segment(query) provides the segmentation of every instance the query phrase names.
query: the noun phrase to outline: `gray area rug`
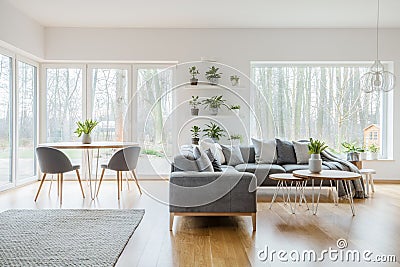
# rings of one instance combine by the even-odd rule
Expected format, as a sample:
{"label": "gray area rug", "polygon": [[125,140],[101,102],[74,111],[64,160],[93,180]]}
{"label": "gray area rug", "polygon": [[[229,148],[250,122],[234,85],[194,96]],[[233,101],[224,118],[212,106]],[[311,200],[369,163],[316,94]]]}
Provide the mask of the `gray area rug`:
{"label": "gray area rug", "polygon": [[67,210],[59,209],[57,210],[11,210],[0,213],[0,266],[114,266],[127,243],[143,217],[145,210]]}

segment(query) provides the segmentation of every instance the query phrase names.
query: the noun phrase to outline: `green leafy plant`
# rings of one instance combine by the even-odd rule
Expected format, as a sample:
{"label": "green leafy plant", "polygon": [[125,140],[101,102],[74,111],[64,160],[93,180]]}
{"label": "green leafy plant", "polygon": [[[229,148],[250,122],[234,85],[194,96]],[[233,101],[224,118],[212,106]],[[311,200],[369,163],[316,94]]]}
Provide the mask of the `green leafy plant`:
{"label": "green leafy plant", "polygon": [[345,153],[356,153],[365,152],[365,148],[364,150],[363,148],[358,146],[356,142],[348,143],[350,142],[344,142],[341,144],[344,149],[345,147]]}
{"label": "green leafy plant", "polygon": [[376,144],[372,144],[368,146],[368,151],[372,153],[378,153],[380,148]]}
{"label": "green leafy plant", "polygon": [[202,130],[206,133],[202,136],[205,136],[218,140],[222,137],[225,136],[224,131],[221,127],[216,124],[212,122],[209,123],[211,124],[206,124],[206,127],[208,127]]}
{"label": "green leafy plant", "polygon": [[191,66],[193,67],[189,68],[189,71],[192,76],[193,79],[196,79],[197,75],[200,74],[197,68],[195,67],[197,66]]}
{"label": "green leafy plant", "polygon": [[98,125],[99,122],[94,120],[88,119],[83,122],[79,122],[81,121],[76,122],[77,126],[78,126],[75,132],[78,136],[79,137],[81,137],[82,134],[90,134],[94,128]]}
{"label": "green leafy plant", "polygon": [[194,109],[198,108],[198,107],[201,103],[200,99],[199,101],[199,96],[192,96],[192,98],[189,102],[189,105]]}
{"label": "green leafy plant", "polygon": [[144,149],[141,153],[146,155],[150,155],[159,157],[163,157],[164,155],[164,154],[156,150],[150,149]]}
{"label": "green leafy plant", "polygon": [[310,138],[310,143],[308,144],[309,154],[319,154],[329,146],[325,145],[325,144],[326,143],[318,140],[314,140],[313,138]]}
{"label": "green leafy plant", "polygon": [[221,94],[221,96],[214,96],[210,98],[208,98],[202,101],[202,103],[204,107],[204,109],[209,108],[216,108],[220,109],[222,105],[228,108],[230,108],[225,104],[226,100],[223,99]]}
{"label": "green leafy plant", "polygon": [[235,75],[231,75],[233,76],[230,76],[230,80],[236,82],[236,84],[239,80],[240,79],[239,76]]}
{"label": "green leafy plant", "polygon": [[238,140],[242,141],[243,140],[243,136],[239,134],[234,134],[230,135],[230,136],[228,140]]}
{"label": "green leafy plant", "polygon": [[231,105],[229,108],[232,110],[239,109],[241,108],[240,105]]}
{"label": "green leafy plant", "polygon": [[218,72],[219,70],[220,69],[215,67],[215,66],[211,66],[213,67],[210,67],[208,71],[205,74],[205,75],[207,79],[208,80],[212,79],[216,79],[221,78],[221,73]]}
{"label": "green leafy plant", "polygon": [[201,132],[201,128],[196,125],[194,125],[191,129],[190,131],[192,132],[192,138],[199,138],[199,133]]}

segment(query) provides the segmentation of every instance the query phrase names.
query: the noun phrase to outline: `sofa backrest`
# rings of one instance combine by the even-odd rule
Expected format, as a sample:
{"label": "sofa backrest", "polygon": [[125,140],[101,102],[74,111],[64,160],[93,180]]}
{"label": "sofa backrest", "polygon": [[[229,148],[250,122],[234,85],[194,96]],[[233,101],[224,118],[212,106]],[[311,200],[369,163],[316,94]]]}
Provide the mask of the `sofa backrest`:
{"label": "sofa backrest", "polygon": [[255,163],[255,153],[254,146],[250,145],[248,146],[240,146],[240,148],[244,162],[247,163]]}

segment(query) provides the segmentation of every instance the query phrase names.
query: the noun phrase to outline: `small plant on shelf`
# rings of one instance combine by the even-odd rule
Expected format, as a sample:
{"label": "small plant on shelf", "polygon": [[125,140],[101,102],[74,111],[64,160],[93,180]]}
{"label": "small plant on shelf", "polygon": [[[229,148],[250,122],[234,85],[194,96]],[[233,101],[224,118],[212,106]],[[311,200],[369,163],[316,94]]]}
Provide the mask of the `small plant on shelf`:
{"label": "small plant on shelf", "polygon": [[230,140],[231,141],[233,145],[240,145],[240,144],[242,141],[243,140],[243,136],[239,134],[234,134],[230,135],[228,140]]}
{"label": "small plant on shelf", "polygon": [[240,84],[240,77],[236,75],[232,75],[231,77],[230,75],[230,79],[232,86],[239,86]]}
{"label": "small plant on shelf", "polygon": [[310,155],[311,153],[311,157],[309,160],[309,168],[310,172],[315,173],[320,173],[322,169],[322,160],[320,155],[328,146],[323,142],[319,140],[315,140],[312,138],[310,138],[310,141],[308,145],[309,153]]}
{"label": "small plant on shelf", "polygon": [[347,160],[350,161],[359,161],[360,159],[360,153],[365,151],[362,147],[358,146],[356,142],[348,143],[350,142],[344,142],[340,145],[346,150],[343,152],[347,153]]}
{"label": "small plant on shelf", "polygon": [[199,112],[199,105],[201,105],[201,101],[199,100],[199,96],[192,96],[192,98],[189,102],[189,104],[191,107],[191,115],[196,116],[198,116]]}
{"label": "small plant on shelf", "polygon": [[199,135],[201,131],[201,128],[196,125],[194,125],[191,129],[190,131],[192,132],[192,144],[198,145],[199,143]]}
{"label": "small plant on shelf", "polygon": [[202,131],[206,133],[202,136],[206,136],[210,138],[215,142],[217,142],[221,139],[220,138],[225,136],[224,132],[225,132],[221,127],[216,124],[212,122],[209,123],[211,124],[206,124],[206,128]]}
{"label": "small plant on shelf", "polygon": [[235,114],[239,116],[240,108],[241,108],[240,105],[232,105],[228,108],[230,108],[230,110],[232,110]]}
{"label": "small plant on shelf", "polygon": [[229,108],[225,103],[227,101],[222,98],[222,95],[218,96],[214,96],[206,99],[202,101],[202,103],[204,107],[204,109],[209,109],[211,115],[217,115],[218,113],[218,111],[221,107],[222,106]]}
{"label": "small plant on shelf", "polygon": [[377,160],[379,156],[379,151],[380,147],[373,143],[368,146],[368,152],[369,150],[371,160]]}
{"label": "small plant on shelf", "polygon": [[98,124],[98,122],[94,120],[88,119],[83,122],[79,121],[76,123],[78,127],[77,128],[75,132],[80,138],[82,135],[82,143],[85,144],[90,144],[91,142],[91,137],[90,135],[93,130]]}
{"label": "small plant on shelf", "polygon": [[193,85],[197,85],[198,83],[197,75],[200,74],[200,73],[196,67],[197,66],[191,66],[193,67],[189,68],[189,71],[192,76],[192,78],[190,80],[190,84]]}
{"label": "small plant on shelf", "polygon": [[213,66],[209,68],[209,69],[205,74],[207,80],[213,85],[217,85],[222,73],[219,73],[219,68],[217,68],[214,66]]}

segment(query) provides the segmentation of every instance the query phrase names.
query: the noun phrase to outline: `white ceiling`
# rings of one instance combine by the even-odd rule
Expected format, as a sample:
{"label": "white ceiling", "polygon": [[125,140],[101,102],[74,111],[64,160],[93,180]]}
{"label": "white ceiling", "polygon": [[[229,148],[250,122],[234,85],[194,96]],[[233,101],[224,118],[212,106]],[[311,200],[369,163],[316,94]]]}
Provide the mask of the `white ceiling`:
{"label": "white ceiling", "polygon": [[[168,28],[364,28],[375,27],[376,21],[377,0],[241,0],[7,0],[18,9],[44,26],[51,27],[111,27]],[[400,27],[400,0],[381,0],[381,27],[396,28]]]}

